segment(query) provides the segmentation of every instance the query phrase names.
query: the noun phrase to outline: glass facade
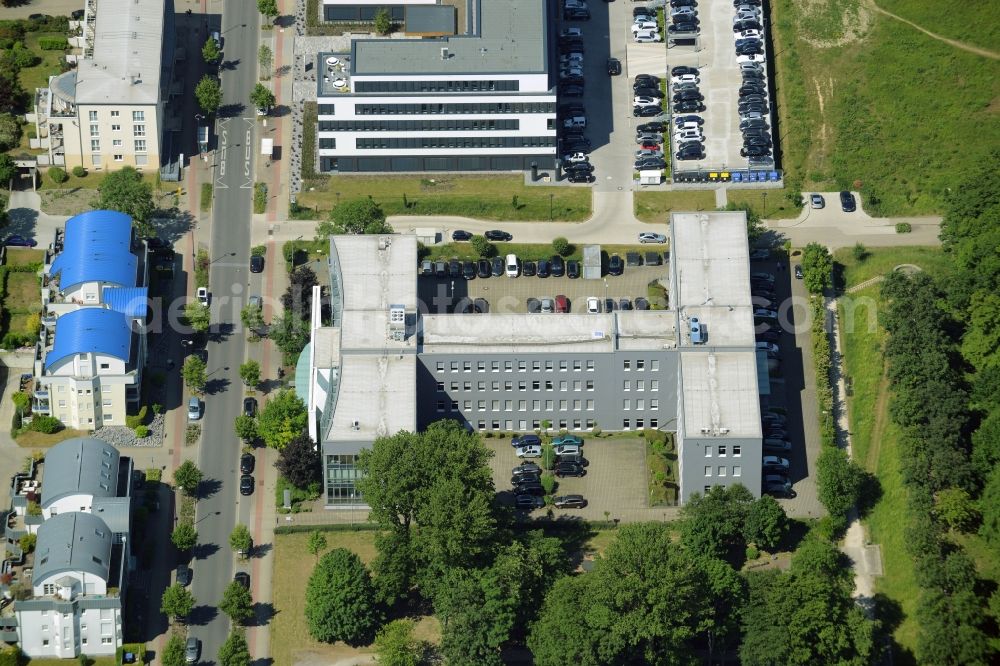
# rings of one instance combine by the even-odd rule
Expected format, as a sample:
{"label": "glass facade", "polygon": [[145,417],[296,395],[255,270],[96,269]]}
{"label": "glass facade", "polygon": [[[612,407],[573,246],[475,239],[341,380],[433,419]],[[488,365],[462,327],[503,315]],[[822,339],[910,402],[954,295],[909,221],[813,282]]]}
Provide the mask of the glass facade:
{"label": "glass facade", "polygon": [[330,505],[350,505],[363,503],[362,497],[355,487],[357,479],[361,478],[361,474],[355,467],[357,456],[350,454],[326,455],[326,490],[327,494],[326,503]]}

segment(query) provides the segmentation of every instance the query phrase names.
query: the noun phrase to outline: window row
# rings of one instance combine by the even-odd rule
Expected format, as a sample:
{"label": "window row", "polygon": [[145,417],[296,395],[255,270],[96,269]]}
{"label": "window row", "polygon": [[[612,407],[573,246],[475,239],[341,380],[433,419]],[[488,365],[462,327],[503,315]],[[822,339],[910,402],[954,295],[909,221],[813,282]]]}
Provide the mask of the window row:
{"label": "window row", "polygon": [[[623,362],[623,367],[624,371],[629,371],[634,368],[637,371],[644,371],[647,367],[647,361],[643,359],[637,359],[633,360],[629,359],[625,359]],[[649,369],[653,371],[658,371],[660,368],[660,364],[659,360],[654,359],[648,362]]]}
{"label": "window row", "polygon": [[[145,122],[144,111],[132,111],[132,122]],[[94,122],[99,120],[99,112],[96,110],[89,110],[88,115],[89,121]],[[110,118],[120,118],[120,110],[110,110]]]}
{"label": "window row", "polygon": [[[447,412],[495,411],[515,412],[515,400],[481,400],[475,401],[467,400],[463,402],[461,408],[458,400],[437,400],[436,410],[440,413]],[[594,399],[582,400],[571,400],[564,399],[559,401],[551,400],[531,400],[531,411],[566,411],[570,409],[577,411],[595,411],[595,403]],[[517,400],[517,411],[528,412],[528,400]]]}
{"label": "window row", "polygon": [[[712,455],[717,452],[718,457],[725,457],[728,455],[729,445],[722,444],[717,446],[708,445],[705,449],[705,457],[709,458],[714,456]],[[732,444],[732,456],[741,456],[741,445],[737,444]]]}
{"label": "window row", "polygon": [[396,81],[354,81],[354,88],[357,93],[379,93],[383,92],[400,93],[441,92],[470,92],[519,91],[519,80],[478,80],[430,81],[398,80]]}
{"label": "window row", "polygon": [[[638,418],[634,420],[634,430],[642,430],[646,428],[646,419],[642,418]],[[622,430],[628,431],[633,429],[632,424],[632,419],[628,418],[624,418],[622,421]],[[659,427],[657,418],[650,418],[648,421],[648,427],[654,429]]]}
{"label": "window row", "polygon": [[483,119],[453,118],[442,120],[433,119],[417,120],[377,120],[339,121],[323,120],[319,121],[319,131],[442,131],[489,130],[519,130],[519,119]]}
{"label": "window row", "polygon": [[[407,104],[387,103],[355,104],[355,115],[366,115],[467,114],[543,114],[556,112],[556,102],[502,102],[480,103],[421,103]],[[320,105],[319,115],[328,115],[323,107],[329,107],[329,114],[333,115],[333,105]]]}
{"label": "window row", "polygon": [[505,148],[528,147],[548,147],[557,145],[555,136],[543,136],[539,137],[529,136],[493,137],[450,137],[424,136],[422,137],[380,138],[357,138],[356,143],[356,149],[423,149],[446,148]]}
{"label": "window row", "polygon": [[[641,392],[646,390],[646,380],[637,380],[633,382],[632,380],[624,380],[623,385],[623,390],[626,392],[632,391],[633,385],[636,392]],[[651,391],[659,391],[659,380],[649,380],[649,387]]]}
{"label": "window row", "polygon": [[[623,402],[623,411],[631,411],[633,407],[637,411],[642,411],[646,409],[646,399],[638,399],[634,401],[626,398]],[[659,399],[649,399],[648,401],[650,410],[659,410]]]}
{"label": "window row", "polygon": [[[572,380],[572,386],[568,380],[532,380],[530,384],[530,390],[537,391],[552,391],[557,390],[565,392],[570,390],[577,391],[594,391],[594,379],[587,380]],[[482,392],[489,390],[496,392],[503,390],[510,392],[515,390],[514,381],[506,381],[502,383],[498,381],[491,382],[489,388],[486,381],[478,381],[474,388],[472,382],[465,382],[461,384],[457,382],[450,382],[450,392],[468,391],[470,392],[474,390]],[[517,381],[516,391],[524,392],[529,390],[529,384],[527,380]],[[445,384],[442,380],[437,385],[437,392],[441,393],[445,392]]]}
{"label": "window row", "polygon": [[[528,430],[529,421],[519,419],[516,423],[512,420],[505,420],[501,429],[501,420],[493,420],[489,423],[484,420],[479,420],[476,428],[480,431],[493,430],[491,431],[523,432]],[[557,421],[549,421],[548,431],[563,430],[571,430],[575,431],[592,430],[596,425],[595,419],[561,419]],[[529,422],[532,430],[538,430],[542,428],[542,420],[535,419]]]}
{"label": "window row", "polygon": [[[731,475],[728,466],[719,466],[713,469],[713,466],[706,465],[704,477],[712,477],[714,471],[714,475],[718,477],[725,477]],[[736,477],[740,477],[742,472],[742,468],[740,465],[732,466],[731,476]],[[710,488],[706,487],[706,492],[708,492]]]}
{"label": "window row", "polygon": [[[145,139],[135,139],[133,143],[134,151],[137,153],[145,153],[147,150],[147,144]],[[100,139],[91,139],[91,143],[90,147],[92,152],[100,152]],[[123,140],[119,139],[112,139],[112,148],[123,148]],[[123,155],[115,155],[115,161],[123,161]]]}
{"label": "window row", "polygon": [[[557,368],[562,372],[568,371],[571,367],[573,371],[582,371],[585,367],[587,371],[595,371],[595,361],[591,359],[574,359],[573,361],[561,360],[557,362],[550,360],[542,361],[538,360],[532,361],[530,367],[531,371],[537,372],[541,371],[552,372]],[[507,373],[515,370],[514,360],[501,361],[497,360],[490,361],[487,367],[487,361],[480,360],[474,363],[477,372],[486,372],[488,366],[491,372],[500,372],[501,368]],[[473,361],[462,361],[452,361],[447,366],[453,372],[458,372],[460,369],[465,372],[473,372]],[[524,372],[528,370],[528,361],[519,360],[516,367],[517,371]],[[440,373],[446,370],[446,361],[436,361],[436,371]]]}

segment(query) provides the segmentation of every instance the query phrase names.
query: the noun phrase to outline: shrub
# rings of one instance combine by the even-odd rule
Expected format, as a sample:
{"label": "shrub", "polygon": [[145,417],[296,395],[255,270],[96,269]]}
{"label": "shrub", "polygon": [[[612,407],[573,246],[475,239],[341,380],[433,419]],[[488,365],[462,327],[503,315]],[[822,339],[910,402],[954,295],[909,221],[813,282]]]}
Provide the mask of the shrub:
{"label": "shrub", "polygon": [[39,45],[42,50],[64,50],[69,47],[68,40],[64,37],[40,37],[38,41]]}
{"label": "shrub", "polygon": [[759,550],[755,546],[751,545],[746,547],[745,554],[745,559],[748,561],[756,560],[760,554]]}
{"label": "shrub", "polygon": [[61,430],[64,426],[57,418],[49,416],[40,415],[33,418],[28,429],[45,434],[51,434]]}
{"label": "shrub", "polygon": [[19,540],[19,544],[22,550],[29,553],[34,551],[37,541],[37,534],[24,534]]}
{"label": "shrub", "polygon": [[556,479],[552,473],[546,473],[541,476],[540,480],[543,487],[547,495],[551,494],[554,492],[556,484]]}
{"label": "shrub", "polygon": [[496,255],[497,251],[495,246],[491,243],[483,236],[474,236],[470,242],[473,249],[480,257],[488,258]]}
{"label": "shrub", "polygon": [[263,214],[266,210],[268,195],[267,184],[259,182],[254,185],[253,206],[253,212],[256,214]]}
{"label": "shrub", "polygon": [[140,439],[148,437],[150,434],[150,430],[148,426],[144,425],[140,425],[136,427],[135,426],[134,430],[136,437]]}
{"label": "shrub", "polygon": [[59,167],[49,167],[47,172],[50,179],[57,184],[61,184],[67,181],[69,177],[65,170]]}
{"label": "shrub", "polygon": [[87,176],[88,172],[83,166],[77,165],[72,170],[73,176],[79,178],[83,178]]}
{"label": "shrub", "polygon": [[895,228],[896,232],[900,234],[905,233],[909,233],[913,230],[911,224],[907,223],[896,223]]}
{"label": "shrub", "polygon": [[550,470],[554,468],[556,455],[555,457],[554,447],[550,444],[547,443],[542,445],[542,455],[541,460],[543,468]]}
{"label": "shrub", "polygon": [[30,409],[30,395],[22,391],[20,391],[13,394],[12,397],[16,410],[22,413],[27,413]]}
{"label": "shrub", "polygon": [[126,415],[126,426],[134,430],[145,422],[147,415],[147,408],[144,404],[140,409],[136,415]]}
{"label": "shrub", "polygon": [[14,645],[5,645],[0,650],[0,666],[20,666],[23,660],[20,649]]}
{"label": "shrub", "polygon": [[258,245],[251,248],[251,256],[265,256],[267,251],[266,245]]}
{"label": "shrub", "polygon": [[24,327],[25,333],[30,336],[37,336],[41,328],[41,321],[40,314],[36,313],[26,316]]}
{"label": "shrub", "polygon": [[552,248],[557,254],[564,257],[572,254],[574,248],[565,237],[558,237],[552,240]]}

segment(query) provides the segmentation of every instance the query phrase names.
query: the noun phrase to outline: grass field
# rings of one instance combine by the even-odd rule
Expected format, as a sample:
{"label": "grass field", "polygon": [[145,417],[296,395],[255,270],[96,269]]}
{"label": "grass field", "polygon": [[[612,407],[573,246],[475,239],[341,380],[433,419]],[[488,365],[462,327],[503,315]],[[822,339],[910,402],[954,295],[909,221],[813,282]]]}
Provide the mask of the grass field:
{"label": "grass field", "polygon": [[452,215],[494,220],[529,221],[582,221],[591,215],[591,192],[589,188],[526,186],[522,176],[493,175],[489,176],[440,174],[433,177],[407,176],[334,176],[307,182],[307,189],[298,196],[298,203],[305,208],[318,208],[320,213],[331,210],[339,201],[369,196],[379,203],[386,215]]}
{"label": "grass field", "polygon": [[32,273],[17,273],[9,273],[7,280],[7,293],[4,300],[4,307],[13,312],[25,312],[33,305],[40,305],[40,286],[38,277]]}
{"label": "grass field", "polygon": [[901,17],[911,21],[940,36],[961,41],[976,46],[996,51],[1000,46],[1000,23],[995,20],[985,20],[982,11],[986,6],[975,3],[956,3],[948,7],[949,11],[942,12],[940,6],[923,0],[877,0],[878,6]]}
{"label": "grass field", "polygon": [[41,264],[44,260],[44,251],[35,249],[25,248],[20,248],[9,246],[6,250],[6,260],[5,264],[8,266],[18,266],[34,264]]}
{"label": "grass field", "polygon": [[676,191],[637,191],[634,196],[634,214],[640,221],[654,223],[667,223],[670,211],[692,211],[715,210],[715,196],[713,191],[701,190],[678,190]]}
{"label": "grass field", "polygon": [[[840,318],[846,375],[851,379],[853,395],[848,398],[853,451],[856,459],[879,477],[883,495],[866,521],[872,543],[880,544],[885,575],[878,580],[876,591],[901,608],[902,621],[892,635],[899,648],[894,652],[895,663],[911,663],[918,629],[914,614],[919,591],[911,558],[905,548],[905,525],[907,518],[907,492],[900,473],[899,431],[888,415],[888,384],[884,377],[884,354],[885,332],[869,314],[878,303],[879,285],[875,284],[841,299]],[[844,286],[848,288],[905,263],[918,265],[934,275],[947,270],[948,258],[940,249],[914,247],[871,250],[870,256],[862,262],[856,260],[849,248],[835,252],[835,259],[843,268]],[[854,307],[853,318],[844,314]]]}
{"label": "grass field", "polygon": [[747,204],[764,219],[788,219],[797,218],[802,208],[795,205],[788,198],[789,190],[783,188],[772,190],[741,190],[727,189],[727,201],[736,204]]}
{"label": "grass field", "polygon": [[[931,38],[898,21],[872,11],[858,0],[818,0],[807,3],[779,0],[772,5],[774,50],[779,54],[776,69],[779,121],[787,179],[801,183],[801,190],[836,190],[860,183],[867,212],[877,215],[926,214],[940,211],[944,195],[960,173],[975,167],[1000,140],[999,106],[996,101],[1000,92],[1000,62],[962,51]],[[972,3],[958,14],[981,18],[980,7]],[[966,18],[968,24],[997,22]],[[926,2],[926,12],[939,12]],[[917,0],[900,0],[914,6]]]}
{"label": "grass field", "polygon": [[64,57],[64,53],[60,51],[44,51],[39,46],[39,38],[46,37],[65,37],[65,33],[55,32],[30,32],[25,35],[25,46],[37,56],[41,58],[39,63],[29,68],[22,69],[19,74],[21,84],[30,96],[33,96],[36,88],[48,88],[48,81],[50,76],[61,74],[60,62]]}
{"label": "grass field", "polygon": [[51,434],[47,434],[31,431],[26,431],[17,437],[15,441],[21,447],[27,449],[46,448],[70,438],[88,436],[90,432],[66,428],[58,432]]}

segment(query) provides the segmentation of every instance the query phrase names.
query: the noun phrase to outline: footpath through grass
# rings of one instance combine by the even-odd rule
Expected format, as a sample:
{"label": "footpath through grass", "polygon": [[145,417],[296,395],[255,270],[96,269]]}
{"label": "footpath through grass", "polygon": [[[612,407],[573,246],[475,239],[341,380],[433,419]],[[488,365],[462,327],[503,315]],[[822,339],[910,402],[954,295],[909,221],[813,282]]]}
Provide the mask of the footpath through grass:
{"label": "footpath through grass", "polygon": [[979,47],[996,51],[1000,48],[1000,22],[985,16],[983,12],[991,6],[995,12],[998,6],[971,2],[949,4],[946,11],[941,11],[941,5],[923,0],[876,0],[876,4],[883,9],[915,23],[935,34]]}
{"label": "footpath through grass", "polygon": [[308,181],[304,192],[298,195],[298,205],[316,210],[317,217],[324,217],[340,201],[362,197],[370,197],[380,204],[386,215],[452,215],[491,220],[518,221],[583,221],[591,215],[591,189],[587,188],[525,185],[522,175],[465,175],[429,174],[425,176],[357,176],[340,175]]}

